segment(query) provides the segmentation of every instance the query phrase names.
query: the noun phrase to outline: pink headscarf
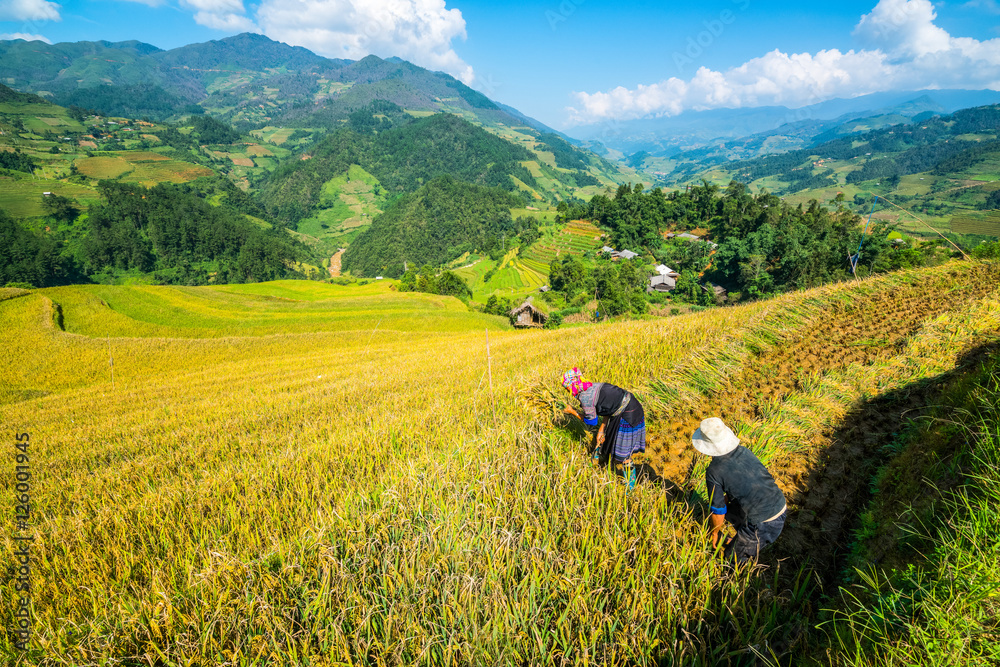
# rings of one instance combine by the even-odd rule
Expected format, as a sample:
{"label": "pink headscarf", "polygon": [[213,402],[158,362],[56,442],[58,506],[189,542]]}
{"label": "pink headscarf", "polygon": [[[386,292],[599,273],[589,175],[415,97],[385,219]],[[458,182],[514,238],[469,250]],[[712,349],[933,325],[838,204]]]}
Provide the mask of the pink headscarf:
{"label": "pink headscarf", "polygon": [[584,391],[592,386],[592,383],[583,381],[582,373],[578,368],[574,368],[565,372],[562,379],[562,385],[571,389],[573,396],[577,396],[582,391]]}

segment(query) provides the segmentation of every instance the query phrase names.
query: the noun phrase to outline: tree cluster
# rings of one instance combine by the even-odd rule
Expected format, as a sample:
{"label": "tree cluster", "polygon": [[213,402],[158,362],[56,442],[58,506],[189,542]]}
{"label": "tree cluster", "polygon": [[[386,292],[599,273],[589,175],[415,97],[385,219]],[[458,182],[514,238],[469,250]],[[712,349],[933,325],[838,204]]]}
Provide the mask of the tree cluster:
{"label": "tree cluster", "polygon": [[[928,254],[889,241],[890,226],[876,225],[863,239],[860,218],[841,206],[832,211],[814,201],[808,206],[792,207],[770,193],[752,195],[744,184],[733,180],[725,190],[708,183],[665,195],[658,189],[645,193],[641,187],[621,186],[613,198],[597,195],[585,207],[579,206],[568,213],[598,220],[611,231],[616,248],[646,251],[681,274],[673,296],[696,304],[707,300],[703,289],[709,280],[745,298],[813,286],[849,277],[853,262],[861,275],[919,265],[928,259]],[[590,279],[580,260],[565,258],[550,266],[551,287],[566,294],[568,299]],[[712,242],[701,240],[663,239],[662,232],[671,229],[690,229],[696,227],[708,228]],[[618,279],[617,283],[628,284],[630,279]],[[628,299],[607,299],[620,304]],[[607,309],[622,311],[622,304]],[[631,264],[622,261],[620,271]],[[643,287],[648,276],[642,275]]]}
{"label": "tree cluster", "polygon": [[73,199],[54,193],[47,195],[43,195],[42,205],[46,215],[50,216],[61,221],[72,221],[78,216],[80,212]]}
{"label": "tree cluster", "polygon": [[39,165],[29,156],[21,152],[19,148],[12,151],[0,151],[0,168],[30,173]]}
{"label": "tree cluster", "polygon": [[549,269],[550,288],[562,295],[566,302],[581,306],[596,298],[601,316],[615,316],[627,313],[641,314],[647,312],[649,307],[645,292],[648,279],[642,263],[637,260],[614,262],[601,262],[589,268],[575,254],[552,260]]}
{"label": "tree cluster", "polygon": [[487,251],[500,245],[502,234],[513,239],[518,226],[510,214],[510,208],[519,205],[520,199],[503,190],[468,184],[448,176],[441,176],[412,194],[404,195],[391,204],[386,211],[374,219],[372,225],[358,236],[343,255],[343,267],[358,275],[400,277],[404,271],[404,264],[441,266],[467,252]]}
{"label": "tree cluster", "polygon": [[161,184],[149,189],[133,184],[103,181],[97,186],[103,201],[90,207],[87,222],[87,232],[82,245],[84,266],[89,274],[109,270],[137,270],[145,272],[180,267],[198,262],[213,262],[218,268],[217,282],[253,282],[277,279],[289,274],[288,265],[304,256],[304,249],[283,231],[262,229],[226,207],[213,206],[195,194],[173,185]]}
{"label": "tree cluster", "polygon": [[453,296],[463,300],[471,299],[472,293],[468,286],[458,275],[448,270],[437,272],[433,267],[425,264],[419,271],[413,267],[409,269],[400,277],[399,291],[406,292],[410,291]]}
{"label": "tree cluster", "polygon": [[57,96],[56,101],[63,106],[85,109],[107,116],[134,118],[147,118],[162,120],[173,115],[192,101],[167,91],[158,85],[140,84],[130,85],[102,85],[68,91]]}
{"label": "tree cluster", "polygon": [[72,262],[62,256],[58,244],[50,238],[33,233],[15,220],[4,211],[0,209],[0,286],[10,283],[25,283],[37,287],[45,287],[68,282],[76,276]]}
{"label": "tree cluster", "polygon": [[241,140],[242,135],[231,126],[208,115],[200,115],[192,117],[191,122],[194,133],[197,135],[201,144],[232,144]]}
{"label": "tree cluster", "polygon": [[558,168],[586,170],[587,166],[583,159],[582,154],[560,136],[552,133],[542,133],[538,139],[545,145],[542,147],[552,152]]}
{"label": "tree cluster", "polygon": [[510,314],[517,304],[508,297],[493,295],[488,298],[482,312],[489,314],[501,316],[510,318]]}

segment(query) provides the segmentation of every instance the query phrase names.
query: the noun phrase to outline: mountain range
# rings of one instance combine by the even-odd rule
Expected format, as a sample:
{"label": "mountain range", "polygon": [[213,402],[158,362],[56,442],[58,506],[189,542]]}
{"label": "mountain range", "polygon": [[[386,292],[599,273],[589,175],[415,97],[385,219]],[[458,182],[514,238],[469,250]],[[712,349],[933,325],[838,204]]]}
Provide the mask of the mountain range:
{"label": "mountain range", "polygon": [[[760,152],[776,152],[803,147],[819,134],[860,119],[886,117],[882,125],[899,123],[923,113],[946,114],[960,109],[1000,102],[1000,91],[926,90],[876,93],[848,99],[834,99],[795,109],[782,106],[688,111],[673,117],[652,117],[627,121],[599,123],[575,127],[570,131],[583,145],[606,157],[625,158],[641,152],[656,157],[674,157],[686,151],[719,146],[750,137],[769,140],[770,147]],[[727,154],[728,159],[743,159],[756,156],[745,154]],[[843,133],[856,131],[846,127]]]}
{"label": "mountain range", "polygon": [[0,81],[17,90],[35,93],[65,106],[80,106],[109,114],[164,120],[203,110],[247,130],[270,124],[297,127],[332,127],[356,110],[379,98],[414,111],[450,112],[483,126],[527,126],[546,133],[554,130],[508,106],[501,106],[446,73],[430,71],[398,58],[382,59],[371,55],[357,61],[323,58],[304,48],[290,46],[258,34],[248,33],[167,50],[137,41],[111,42],[104,41],[49,44],[19,40],[0,41]]}

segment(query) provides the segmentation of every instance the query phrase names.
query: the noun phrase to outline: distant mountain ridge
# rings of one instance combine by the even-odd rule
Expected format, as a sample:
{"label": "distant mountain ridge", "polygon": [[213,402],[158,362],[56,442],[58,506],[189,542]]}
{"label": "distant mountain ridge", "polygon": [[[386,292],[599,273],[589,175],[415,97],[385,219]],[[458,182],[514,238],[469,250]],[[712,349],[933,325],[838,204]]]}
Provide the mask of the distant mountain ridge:
{"label": "distant mountain ridge", "polygon": [[597,154],[620,153],[626,156],[643,151],[652,155],[667,156],[736,139],[761,135],[780,135],[810,139],[815,135],[851,120],[893,114],[911,117],[926,111],[949,113],[965,108],[1000,102],[1000,91],[936,90],[872,93],[849,99],[835,99],[796,109],[780,106],[689,111],[673,117],[648,118],[612,123],[600,123],[573,128],[568,132]]}
{"label": "distant mountain ridge", "polygon": [[[0,81],[22,92],[36,93],[59,104],[85,106],[109,115],[142,110],[150,119],[163,120],[190,112],[193,104],[246,130],[271,124],[298,127],[334,127],[351,113],[380,98],[415,112],[450,112],[485,126],[529,127],[546,133],[554,130],[510,107],[501,106],[446,73],[430,71],[401,59],[369,56],[357,61],[324,58],[302,47],[287,45],[258,34],[248,33],[167,50],[133,40],[124,42],[83,42],[48,44],[18,40],[0,41]],[[137,107],[129,86],[142,86],[153,104]]]}

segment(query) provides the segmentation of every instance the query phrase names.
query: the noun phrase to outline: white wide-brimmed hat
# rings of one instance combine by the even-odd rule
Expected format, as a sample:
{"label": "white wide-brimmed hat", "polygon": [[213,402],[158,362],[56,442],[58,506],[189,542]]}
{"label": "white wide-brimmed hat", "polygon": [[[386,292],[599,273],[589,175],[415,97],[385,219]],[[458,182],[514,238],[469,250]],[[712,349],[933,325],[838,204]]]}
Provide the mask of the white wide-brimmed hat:
{"label": "white wide-brimmed hat", "polygon": [[702,421],[699,429],[695,431],[692,437],[692,444],[697,451],[703,454],[711,456],[722,456],[735,450],[740,445],[740,440],[730,428],[720,419],[715,416]]}

